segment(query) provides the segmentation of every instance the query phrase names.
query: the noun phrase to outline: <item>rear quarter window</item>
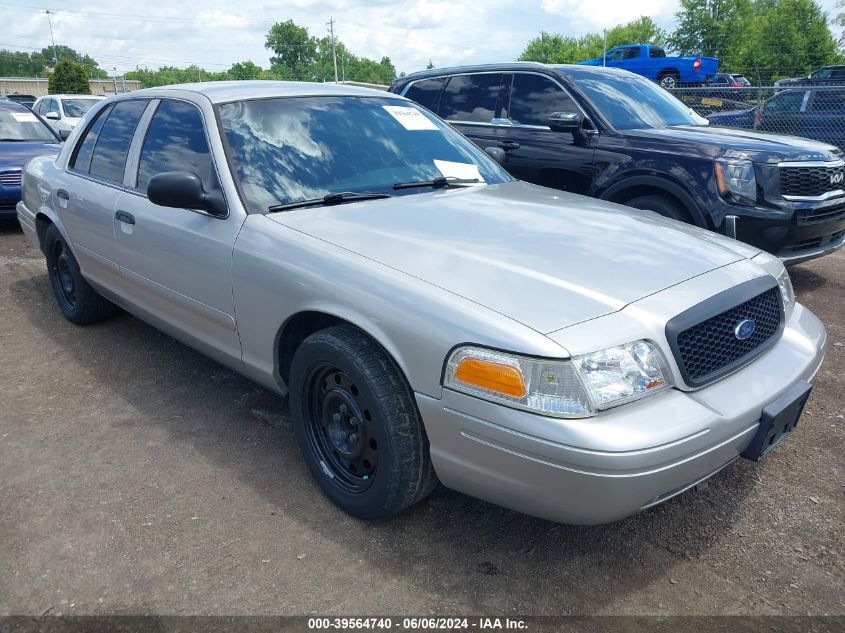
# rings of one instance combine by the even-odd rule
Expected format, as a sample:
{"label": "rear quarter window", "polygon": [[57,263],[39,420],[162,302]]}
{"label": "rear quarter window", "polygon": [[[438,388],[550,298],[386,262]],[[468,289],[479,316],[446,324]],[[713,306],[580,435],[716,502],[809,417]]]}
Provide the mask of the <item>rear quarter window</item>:
{"label": "rear quarter window", "polygon": [[89,173],[93,176],[120,183],[122,182],[131,140],[142,115],[149,101],[133,99],[116,103],[109,114],[99,133],[91,158]]}
{"label": "rear quarter window", "polygon": [[100,132],[113,106],[109,105],[101,111],[90,125],[77,145],[71,158],[70,165],[71,169],[86,173],[89,171],[94,148],[96,144]]}
{"label": "rear quarter window", "polygon": [[433,112],[437,112],[440,99],[441,92],[445,83],[445,78],[435,78],[418,81],[412,84],[406,92],[404,96]]}

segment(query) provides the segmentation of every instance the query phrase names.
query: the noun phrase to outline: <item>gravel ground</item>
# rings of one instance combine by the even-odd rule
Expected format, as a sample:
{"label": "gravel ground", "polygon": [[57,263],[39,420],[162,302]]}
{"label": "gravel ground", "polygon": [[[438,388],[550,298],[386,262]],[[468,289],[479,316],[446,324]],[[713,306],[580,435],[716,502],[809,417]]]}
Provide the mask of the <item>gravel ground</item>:
{"label": "gravel ground", "polygon": [[830,336],[828,355],[797,433],[759,465],[742,460],[716,475],[707,486],[614,525],[576,528],[537,520],[443,489],[392,521],[369,524],[348,517],[327,501],[310,478],[295,446],[286,402],[128,315],[84,329],[64,321],[52,297],[42,256],[27,242],[14,222],[0,227],[0,604],[2,614],[312,614],[414,613],[553,614],[830,614],[845,615],[845,576],[843,444],[845,420],[845,251],[791,269],[798,297],[822,318]]}

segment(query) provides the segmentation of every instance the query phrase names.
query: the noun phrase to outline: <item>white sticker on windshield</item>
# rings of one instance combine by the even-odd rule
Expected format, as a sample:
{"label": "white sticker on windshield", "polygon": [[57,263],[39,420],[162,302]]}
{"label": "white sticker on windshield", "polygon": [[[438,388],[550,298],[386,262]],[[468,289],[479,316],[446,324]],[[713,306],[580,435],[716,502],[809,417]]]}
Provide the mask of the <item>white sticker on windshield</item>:
{"label": "white sticker on windshield", "polygon": [[437,126],[421,112],[415,108],[411,107],[390,105],[386,105],[382,107],[407,130],[438,130]]}
{"label": "white sticker on windshield", "polygon": [[39,121],[38,120],[34,113],[28,112],[19,113],[15,112],[10,113],[14,119],[19,122],[31,122],[35,123]]}
{"label": "white sticker on windshield", "polygon": [[480,173],[477,165],[434,159],[435,165],[442,175],[447,178],[453,178],[471,180],[475,179],[480,183],[485,182]]}

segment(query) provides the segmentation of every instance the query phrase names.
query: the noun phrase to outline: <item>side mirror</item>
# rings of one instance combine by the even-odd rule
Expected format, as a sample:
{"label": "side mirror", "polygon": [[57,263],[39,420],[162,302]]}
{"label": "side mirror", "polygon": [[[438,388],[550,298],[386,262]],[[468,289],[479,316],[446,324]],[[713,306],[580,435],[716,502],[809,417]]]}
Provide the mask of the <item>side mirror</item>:
{"label": "side mirror", "polygon": [[52,111],[47,113],[46,112],[45,118],[51,120],[59,120],[60,116],[58,112]]}
{"label": "side mirror", "polygon": [[214,192],[206,192],[203,187],[201,179],[195,173],[176,171],[159,173],[151,177],[148,183],[147,190],[148,199],[156,205],[167,207],[203,210],[216,217],[225,217],[227,213],[222,197]]}
{"label": "side mirror", "polygon": [[580,113],[567,111],[565,112],[555,112],[550,115],[548,121],[549,128],[553,131],[558,132],[573,132],[581,127],[582,119]]}
{"label": "side mirror", "polygon": [[72,129],[59,129],[58,133],[62,141],[67,140],[67,139],[70,135],[72,131]]}
{"label": "side mirror", "polygon": [[504,150],[500,148],[491,146],[484,149],[485,153],[489,156],[499,164],[504,165],[506,158],[506,154]]}

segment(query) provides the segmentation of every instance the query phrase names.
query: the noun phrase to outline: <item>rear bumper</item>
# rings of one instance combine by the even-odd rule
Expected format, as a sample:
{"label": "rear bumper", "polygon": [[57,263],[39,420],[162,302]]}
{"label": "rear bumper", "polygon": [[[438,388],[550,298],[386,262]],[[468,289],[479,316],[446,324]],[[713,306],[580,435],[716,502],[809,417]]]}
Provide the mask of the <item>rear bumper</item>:
{"label": "rear bumper", "polygon": [[444,389],[441,400],[419,394],[415,395],[430,440],[432,461],[440,480],[448,487],[525,513],[564,523],[590,524],[614,521],[666,500],[705,479],[736,459],[751,441],[759,425],[762,409],[800,381],[813,379],[821,364],[826,337],[823,326],[811,312],[798,305],[779,342],[745,368],[700,390],[686,393],[675,389],[580,420],[552,419],[500,406]]}

